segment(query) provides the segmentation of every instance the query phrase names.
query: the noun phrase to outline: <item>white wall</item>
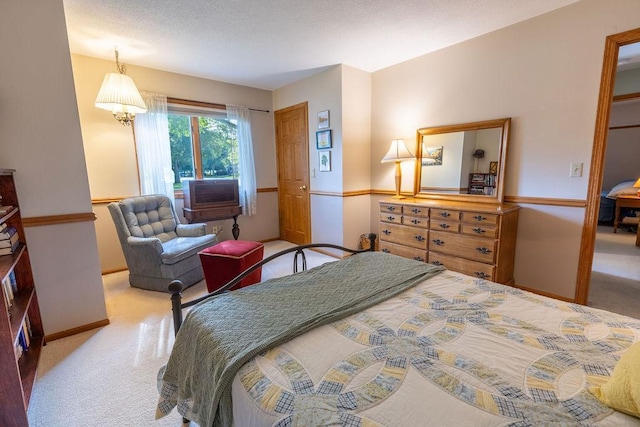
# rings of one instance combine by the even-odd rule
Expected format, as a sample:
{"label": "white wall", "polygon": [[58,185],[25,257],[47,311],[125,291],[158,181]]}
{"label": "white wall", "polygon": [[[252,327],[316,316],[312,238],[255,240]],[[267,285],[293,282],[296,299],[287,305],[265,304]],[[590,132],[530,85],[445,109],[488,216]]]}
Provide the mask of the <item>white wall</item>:
{"label": "white wall", "polygon": [[[342,64],[274,91],[274,109],[278,110],[303,102],[308,102],[309,120],[309,155],[311,194],[311,217],[312,241],[333,243],[350,247],[357,247],[360,234],[371,232],[370,223],[362,220],[362,215],[368,216],[370,208],[369,195],[350,195],[349,192],[366,192],[370,189],[371,123],[371,74]],[[317,129],[317,112],[330,110],[330,125],[333,137],[333,147],[331,151],[332,172],[318,172],[318,152],[315,141],[315,133]]]}
{"label": "white wall", "polygon": [[[611,109],[610,128],[608,133],[602,189],[609,190],[621,181],[640,179],[640,126],[640,103],[640,99],[614,102]],[[637,78],[640,82],[640,73]]]}
{"label": "white wall", "polygon": [[[71,66],[62,0],[36,0],[3,3],[0,19],[0,125],[0,166],[16,169],[16,185],[23,218],[57,215],[90,213],[92,208]],[[104,320],[107,316],[100,273],[95,228],[92,222],[77,223],[26,228],[25,232],[46,335]]]}
{"label": "white wall", "polygon": [[[640,0],[619,0],[615,2],[584,0],[558,10],[448,48],[373,73],[372,130],[372,187],[391,189],[393,185],[392,172],[378,162],[392,138],[402,134],[409,141],[418,128],[506,117],[512,117],[512,131],[506,171],[506,196],[586,200],[588,166],[590,162],[605,40],[606,36],[638,27],[640,20]],[[574,296],[584,208],[556,207],[535,204],[522,206],[516,252],[515,279],[517,284],[569,298]],[[581,162],[585,165],[583,178],[569,178],[570,162]],[[412,169],[403,167],[403,189],[412,179]],[[378,207],[373,199],[372,210]]]}
{"label": "white wall", "polygon": [[[273,102],[274,110],[278,110],[304,102],[308,102],[309,152],[311,223],[312,242],[318,242],[342,244],[343,204],[341,198],[313,193],[318,192],[341,192],[343,183],[343,124],[341,86],[342,78],[342,66],[335,66],[317,74],[279,89],[273,92]],[[328,172],[319,172],[318,151],[316,147],[317,113],[329,109],[333,144],[331,151],[332,170]]]}
{"label": "white wall", "polygon": [[[116,199],[139,195],[136,160],[132,129],[118,124],[109,112],[94,107],[94,100],[106,72],[114,72],[116,61],[107,61],[74,54],[72,60],[82,132],[92,199]],[[271,91],[262,90],[141,67],[127,65],[127,74],[132,77],[140,90],[165,94],[170,97],[214,103],[243,105],[257,109],[270,110],[269,113],[251,111],[252,134],[256,164],[257,188],[277,188],[274,130]],[[240,216],[238,220],[242,240],[265,240],[278,238],[277,191],[259,193],[257,215],[252,217]],[[111,218],[104,203],[97,203],[95,207],[101,268],[105,272],[127,268]],[[222,240],[231,239],[232,220],[210,223],[223,226],[223,232],[218,236]],[[179,198],[176,202],[176,212],[182,217],[183,201]],[[126,63],[126,52],[120,52],[120,60]]]}
{"label": "white wall", "polygon": [[[640,93],[640,68],[635,69],[619,71],[616,75],[616,79],[614,89],[614,95],[620,95],[632,93]],[[640,42],[636,43],[640,45]]]}

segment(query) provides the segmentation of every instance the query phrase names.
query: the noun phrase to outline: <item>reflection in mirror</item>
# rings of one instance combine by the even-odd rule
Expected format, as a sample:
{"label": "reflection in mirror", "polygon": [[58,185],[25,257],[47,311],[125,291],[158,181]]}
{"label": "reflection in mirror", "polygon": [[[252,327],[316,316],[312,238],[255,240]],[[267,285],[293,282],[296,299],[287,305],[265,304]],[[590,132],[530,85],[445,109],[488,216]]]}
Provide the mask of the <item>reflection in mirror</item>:
{"label": "reflection in mirror", "polygon": [[503,194],[504,167],[508,140],[510,118],[496,120],[418,129],[417,135],[417,156],[415,190],[416,197],[423,197],[470,200],[495,203],[502,202]]}

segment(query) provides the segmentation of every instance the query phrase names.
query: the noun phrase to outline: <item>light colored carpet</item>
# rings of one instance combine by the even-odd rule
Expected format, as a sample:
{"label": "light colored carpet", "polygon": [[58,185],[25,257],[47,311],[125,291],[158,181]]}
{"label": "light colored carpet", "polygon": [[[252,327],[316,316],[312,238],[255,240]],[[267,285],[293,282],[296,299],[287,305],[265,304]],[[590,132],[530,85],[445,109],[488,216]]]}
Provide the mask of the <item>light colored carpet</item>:
{"label": "light colored carpet", "polygon": [[[158,421],[154,420],[157,399],[156,376],[159,368],[167,361],[173,341],[173,329],[169,294],[142,290],[130,287],[128,283],[128,271],[103,276],[103,281],[110,325],[48,343],[43,349],[36,382],[32,394],[28,415],[31,426],[53,427],[62,426],[180,426],[182,418],[175,410],[168,416]],[[271,263],[263,269],[263,280],[290,274],[293,268],[293,253]],[[311,268],[337,259],[312,251],[306,251],[307,267]],[[206,293],[206,286],[203,280],[182,293],[186,301]],[[285,242],[278,241],[265,244],[265,257],[294,245]]]}
{"label": "light colored carpet", "polygon": [[627,315],[636,318],[640,318],[640,247],[635,246],[636,233],[619,228],[617,233],[613,233],[613,228],[609,226],[599,226],[597,232],[589,294],[589,306],[603,309]]}

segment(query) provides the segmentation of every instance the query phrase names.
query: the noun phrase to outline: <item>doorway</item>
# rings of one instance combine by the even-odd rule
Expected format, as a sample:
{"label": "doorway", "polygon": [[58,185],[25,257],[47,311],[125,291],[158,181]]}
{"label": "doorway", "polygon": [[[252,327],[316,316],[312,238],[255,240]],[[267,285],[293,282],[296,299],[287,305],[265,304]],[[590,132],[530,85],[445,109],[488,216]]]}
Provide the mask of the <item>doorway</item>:
{"label": "doorway", "polygon": [[576,286],[575,301],[580,304],[587,305],[589,292],[598,222],[598,216],[600,205],[600,196],[602,188],[608,132],[609,128],[614,86],[617,69],[618,56],[620,47],[634,43],[640,42],[640,28],[607,37],[605,43],[605,48],[596,121],[594,140],[590,170],[585,217],[582,233],[580,255]]}
{"label": "doorway", "polygon": [[308,119],[308,107],[306,102],[275,111],[274,115],[276,136],[277,167],[278,173],[278,198],[280,239],[299,245],[311,243],[311,231],[309,190],[309,168]]}

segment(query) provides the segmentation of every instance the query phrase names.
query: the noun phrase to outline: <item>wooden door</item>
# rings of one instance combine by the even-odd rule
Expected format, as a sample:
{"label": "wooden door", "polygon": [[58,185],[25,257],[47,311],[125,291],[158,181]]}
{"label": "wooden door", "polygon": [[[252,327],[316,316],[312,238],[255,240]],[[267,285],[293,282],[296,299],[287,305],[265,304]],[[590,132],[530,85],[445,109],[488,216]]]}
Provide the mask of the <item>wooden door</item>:
{"label": "wooden door", "polygon": [[308,108],[306,102],[275,111],[275,120],[278,178],[279,215],[280,239],[297,244],[307,244],[311,242],[309,186],[308,141]]}

